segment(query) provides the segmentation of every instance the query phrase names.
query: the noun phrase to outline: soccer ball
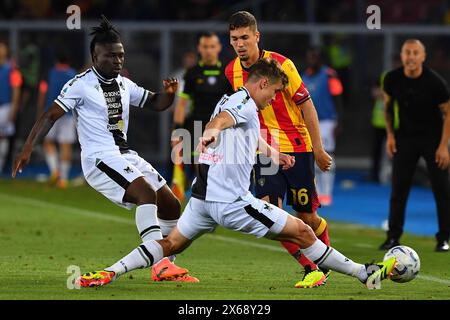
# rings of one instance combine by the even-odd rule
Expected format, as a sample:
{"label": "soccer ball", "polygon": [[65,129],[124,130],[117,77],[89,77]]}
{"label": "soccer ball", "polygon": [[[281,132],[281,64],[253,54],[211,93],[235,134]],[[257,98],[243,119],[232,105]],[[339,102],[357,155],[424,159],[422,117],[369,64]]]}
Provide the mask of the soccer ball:
{"label": "soccer ball", "polygon": [[392,248],[386,253],[384,257],[384,261],[394,256],[397,260],[397,263],[394,269],[393,274],[390,279],[395,282],[403,283],[408,282],[412,280],[416,277],[419,272],[420,268],[420,259],[417,253],[411,248],[406,246],[400,245]]}

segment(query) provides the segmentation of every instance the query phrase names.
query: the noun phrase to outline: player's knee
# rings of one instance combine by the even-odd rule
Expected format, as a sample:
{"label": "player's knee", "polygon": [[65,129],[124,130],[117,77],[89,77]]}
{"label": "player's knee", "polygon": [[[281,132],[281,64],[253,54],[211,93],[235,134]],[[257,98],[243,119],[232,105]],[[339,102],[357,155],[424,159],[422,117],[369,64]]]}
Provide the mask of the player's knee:
{"label": "player's knee", "polygon": [[174,196],[170,199],[169,204],[167,207],[170,209],[167,215],[165,216],[169,216],[167,217],[173,219],[177,219],[180,217],[181,211],[181,204],[178,198]]}
{"label": "player's knee", "polygon": [[316,238],[314,232],[311,227],[302,221],[301,220],[297,220],[297,235],[299,242],[303,248],[312,245],[314,242]]}
{"label": "player's knee", "polygon": [[137,194],[137,203],[138,205],[147,204],[156,204],[156,198],[157,200],[156,192],[147,184],[142,187]]}
{"label": "player's knee", "polygon": [[162,219],[169,220],[174,220],[179,218],[181,214],[181,204],[179,200],[174,196],[173,196],[169,198],[165,197],[163,201],[158,197],[158,217]]}
{"label": "player's knee", "polygon": [[317,228],[317,225],[320,220],[320,219],[316,212],[312,213],[301,213],[297,212],[297,217],[301,220],[306,224],[312,228],[315,229]]}
{"label": "player's knee", "polygon": [[143,190],[139,200],[138,201],[145,203],[156,203],[156,191],[149,187]]}

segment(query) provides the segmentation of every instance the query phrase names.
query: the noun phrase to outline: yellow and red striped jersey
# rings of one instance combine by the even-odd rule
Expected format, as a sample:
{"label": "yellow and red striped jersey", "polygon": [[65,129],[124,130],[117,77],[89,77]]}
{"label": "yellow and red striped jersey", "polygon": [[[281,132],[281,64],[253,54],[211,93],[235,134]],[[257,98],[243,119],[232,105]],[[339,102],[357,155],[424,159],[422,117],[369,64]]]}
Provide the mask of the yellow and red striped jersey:
{"label": "yellow and red striped jersey", "polygon": [[[308,152],[312,151],[312,145],[310,136],[305,124],[301,110],[299,105],[310,99],[310,95],[301,78],[293,62],[289,59],[277,53],[264,50],[261,53],[261,58],[271,58],[277,60],[288,77],[289,82],[286,88],[281,92],[277,93],[274,102],[258,113],[260,122],[261,134],[264,139],[272,146],[282,152]],[[251,67],[247,69],[243,67],[238,56],[227,65],[225,72],[226,76],[235,91],[240,87],[242,87],[247,79]]]}

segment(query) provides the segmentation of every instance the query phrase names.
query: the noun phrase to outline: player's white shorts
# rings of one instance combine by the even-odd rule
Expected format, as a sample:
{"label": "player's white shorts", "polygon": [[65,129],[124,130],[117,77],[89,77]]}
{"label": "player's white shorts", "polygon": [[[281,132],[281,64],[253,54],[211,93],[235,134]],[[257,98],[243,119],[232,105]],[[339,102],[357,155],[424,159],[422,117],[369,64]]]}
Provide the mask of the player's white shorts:
{"label": "player's white shorts", "polygon": [[75,122],[72,116],[68,115],[64,115],[64,116],[58,119],[48,133],[45,139],[46,139],[60,143],[68,144],[72,144],[77,140],[76,133],[76,127]]}
{"label": "player's white shorts", "polygon": [[255,198],[252,194],[248,193],[246,196],[232,203],[226,203],[206,201],[191,197],[186,207],[177,224],[177,228],[183,236],[191,240],[195,239],[204,233],[213,231],[218,224],[228,229],[254,235],[259,238],[262,237],[271,238],[280,233],[286,224],[288,213],[281,209],[260,199]]}
{"label": "player's white shorts", "polygon": [[323,147],[325,151],[330,152],[334,152],[335,150],[335,136],[334,132],[337,124],[336,120],[321,120],[319,123]]}
{"label": "player's white shorts", "polygon": [[133,151],[129,151],[129,153],[121,154],[117,154],[117,152],[103,152],[95,153],[86,158],[82,158],[81,164],[85,178],[89,185],[113,202],[120,206],[130,209],[134,208],[134,204],[122,201],[128,186],[136,179],[143,176],[155,192],[166,184],[166,180],[146,161]]}

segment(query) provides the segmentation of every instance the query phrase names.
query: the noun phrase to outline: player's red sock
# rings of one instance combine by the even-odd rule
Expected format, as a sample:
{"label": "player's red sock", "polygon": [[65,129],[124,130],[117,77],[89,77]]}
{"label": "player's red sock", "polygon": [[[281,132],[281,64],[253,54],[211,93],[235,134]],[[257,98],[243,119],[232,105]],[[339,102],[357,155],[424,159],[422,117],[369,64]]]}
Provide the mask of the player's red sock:
{"label": "player's red sock", "polygon": [[328,233],[328,228],[326,220],[323,218],[321,218],[321,221],[318,228],[315,230],[314,231],[319,240],[320,240],[325,244],[328,246],[330,246],[330,241]]}
{"label": "player's red sock", "polygon": [[[282,242],[282,244],[293,257],[305,268],[311,268],[311,270],[315,270],[319,267],[303,255],[301,253],[299,246],[291,242]],[[314,231],[317,237],[324,243],[329,247],[330,243],[328,232],[328,228],[327,223],[325,219],[321,218],[321,222],[319,224],[318,228]]]}
{"label": "player's red sock", "polygon": [[283,241],[281,243],[294,258],[305,268],[307,268],[311,270],[315,270],[317,269],[317,265],[316,265],[305,256],[301,254],[300,247],[296,244],[291,242]]}

